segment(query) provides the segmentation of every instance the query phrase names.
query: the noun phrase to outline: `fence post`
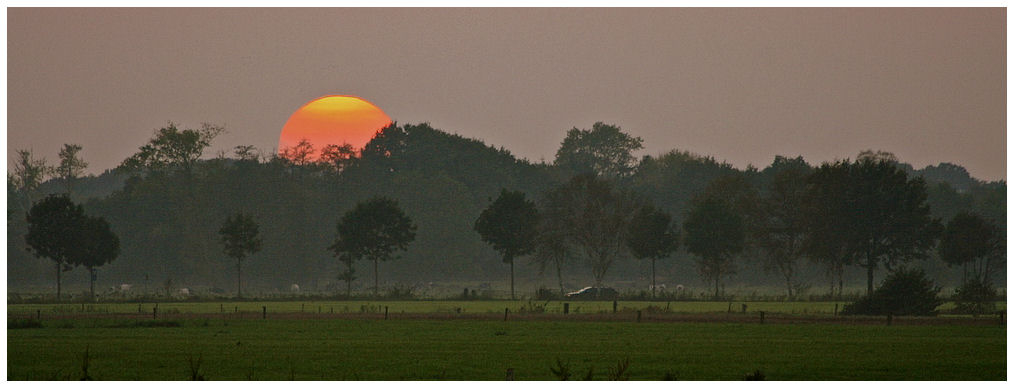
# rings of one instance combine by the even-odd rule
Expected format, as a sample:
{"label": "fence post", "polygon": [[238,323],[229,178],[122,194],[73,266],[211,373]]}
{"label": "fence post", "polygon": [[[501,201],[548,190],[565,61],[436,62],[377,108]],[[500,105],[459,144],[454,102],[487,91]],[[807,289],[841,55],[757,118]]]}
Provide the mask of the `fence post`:
{"label": "fence post", "polygon": [[893,314],[892,313],[888,313],[887,316],[887,325],[890,326],[892,325],[893,318]]}
{"label": "fence post", "polygon": [[617,300],[614,299],[613,304],[613,313],[616,313],[617,311]]}
{"label": "fence post", "polygon": [[321,312],[322,307],[320,306],[318,306],[318,314],[322,313]]}
{"label": "fence post", "polygon": [[833,316],[837,316],[839,306],[836,302],[834,309],[834,313]]}
{"label": "fence post", "polygon": [[[37,320],[40,321],[41,321],[41,310],[37,310]],[[1001,316],[1001,326],[1002,324],[1002,314]]]}
{"label": "fence post", "polygon": [[637,323],[639,323],[641,322],[641,318],[642,314],[641,310],[638,310],[637,313]]}
{"label": "fence post", "polygon": [[565,315],[569,313],[569,303],[564,303],[563,306],[563,314],[565,314]]}
{"label": "fence post", "polygon": [[266,306],[262,306],[262,319],[266,319]]}
{"label": "fence post", "polygon": [[224,313],[224,304],[220,304],[220,313]]}
{"label": "fence post", "polygon": [[158,307],[157,304],[154,308],[153,306],[153,319],[157,319],[157,315]]}
{"label": "fence post", "polygon": [[504,318],[505,323],[508,319],[509,308],[505,308],[504,317]]}
{"label": "fence post", "polygon": [[138,307],[138,312],[139,314],[142,313],[142,306],[139,302]]}
{"label": "fence post", "polygon": [[304,312],[305,304],[306,303],[302,304],[301,305],[301,313],[303,313]]}
{"label": "fence post", "polygon": [[385,306],[385,312],[384,319],[387,320],[388,320],[388,314],[389,306]]}
{"label": "fence post", "polygon": [[765,313],[764,311],[760,311],[759,313],[760,317],[760,323],[763,324],[765,319]]}

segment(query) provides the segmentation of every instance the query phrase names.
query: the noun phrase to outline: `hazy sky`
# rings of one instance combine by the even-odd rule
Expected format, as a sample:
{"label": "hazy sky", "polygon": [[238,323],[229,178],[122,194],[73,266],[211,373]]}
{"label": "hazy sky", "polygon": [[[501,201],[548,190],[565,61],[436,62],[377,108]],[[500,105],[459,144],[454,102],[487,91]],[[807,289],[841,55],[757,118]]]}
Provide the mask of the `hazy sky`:
{"label": "hazy sky", "polygon": [[430,122],[436,128],[505,147],[522,158],[551,161],[568,128],[590,128],[595,121],[617,124],[646,143],[642,154],[656,154],[676,148],[713,156],[740,167],[769,165],[776,155],[801,155],[811,163],[848,157],[869,148],[887,150],[918,168],[941,162],[959,163],[980,179],[1005,179],[1006,125],[1006,14],[1003,8],[953,9],[28,9],[9,8],[8,21],[8,153],[28,147],[52,162],[63,143],[80,143],[92,173],[117,166],[169,120],[194,128],[205,122],[224,124],[229,132],[212,144],[212,153],[246,143],[271,152],[290,113],[311,99],[330,94],[355,94],[371,101],[400,123]]}

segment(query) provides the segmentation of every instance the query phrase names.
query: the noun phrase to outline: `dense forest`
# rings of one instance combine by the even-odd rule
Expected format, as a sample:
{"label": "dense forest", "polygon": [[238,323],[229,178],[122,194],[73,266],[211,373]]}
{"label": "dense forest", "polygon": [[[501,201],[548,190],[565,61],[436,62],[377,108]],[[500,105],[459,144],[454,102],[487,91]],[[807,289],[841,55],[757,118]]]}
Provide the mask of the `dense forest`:
{"label": "dense forest", "polygon": [[[515,269],[521,295],[534,295],[539,288],[568,291],[598,283],[629,292],[647,291],[653,265],[659,285],[683,285],[697,295],[759,289],[770,295],[792,293],[800,297],[865,291],[872,268],[859,257],[842,257],[835,268],[809,250],[789,253],[774,248],[785,226],[774,227],[764,220],[794,218],[803,194],[821,192],[829,202],[839,193],[863,186],[865,177],[836,189],[835,171],[866,165],[884,167],[914,199],[913,209],[928,207],[927,227],[937,233],[912,251],[890,251],[884,264],[875,267],[878,283],[889,270],[905,266],[922,268],[939,286],[957,287],[968,274],[968,266],[948,265],[937,252],[937,237],[957,215],[975,215],[998,227],[1005,245],[1005,181],[986,182],[972,178],[964,168],[949,162],[917,169],[882,151],[862,151],[854,159],[813,165],[799,157],[777,156],[768,167],[738,169],[713,157],[676,150],[636,159],[643,140],[625,133],[618,127],[597,122],[591,129],[571,128],[552,162],[536,163],[513,156],[510,151],[420,124],[391,125],[383,129],[362,149],[305,143],[271,154],[243,145],[209,156],[215,136],[224,129],[208,125],[198,129],[181,129],[170,123],[116,168],[95,176],[82,176],[86,163],[77,156],[80,146],[66,145],[54,167],[26,151],[18,151],[14,168],[8,170],[8,293],[52,293],[55,287],[53,262],[30,253],[25,243],[26,215],[32,204],[50,194],[66,193],[90,215],[105,218],[120,241],[120,256],[96,270],[98,289],[107,290],[131,283],[135,292],[186,288],[194,294],[235,294],[235,262],[224,253],[218,232],[227,218],[242,211],[258,222],[263,248],[243,263],[243,289],[254,294],[290,293],[296,283],[302,293],[333,294],[343,293],[342,265],[328,248],[335,242],[337,221],[356,204],[378,196],[394,199],[417,227],[415,239],[397,258],[379,263],[381,287],[408,288],[418,295],[441,296],[470,286],[501,297],[508,291],[508,266],[474,229],[477,218],[504,189],[520,192],[546,210],[561,211],[552,204],[586,200],[588,206],[604,206],[574,193],[599,193],[614,200],[616,217],[629,221],[642,206],[651,205],[672,218],[673,232],[683,240],[671,254],[650,262],[613,242],[606,268],[593,268],[577,251],[565,251],[558,257],[541,253],[517,258]],[[700,259],[718,242],[703,246],[688,240],[708,229],[707,221],[727,216],[742,225],[743,247],[722,253],[723,261],[710,267]],[[90,272],[80,267],[64,274],[64,287],[74,291],[87,287]],[[797,235],[843,236],[828,223],[800,223]],[[362,275],[351,286],[362,292],[373,286],[362,261]],[[1006,279],[1005,264],[992,263],[992,281],[1002,285]],[[771,258],[778,255],[794,256],[788,268]],[[850,230],[861,229],[871,221],[857,221]],[[826,209],[828,219],[843,218]],[[312,158],[323,149],[324,157]]]}

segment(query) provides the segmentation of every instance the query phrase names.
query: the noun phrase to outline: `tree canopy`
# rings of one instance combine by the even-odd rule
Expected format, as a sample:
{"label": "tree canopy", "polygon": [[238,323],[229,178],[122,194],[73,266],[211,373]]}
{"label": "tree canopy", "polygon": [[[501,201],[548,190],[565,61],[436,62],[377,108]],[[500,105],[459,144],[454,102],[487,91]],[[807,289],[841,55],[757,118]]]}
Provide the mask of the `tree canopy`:
{"label": "tree canopy", "polygon": [[140,147],[139,151],[122,162],[121,167],[127,171],[160,170],[178,168],[189,174],[195,164],[215,137],[224,132],[224,127],[204,123],[200,129],[179,129],[176,123],[170,122],[166,126],[156,131],[154,137],[146,144]]}
{"label": "tree canopy", "polygon": [[941,259],[950,266],[962,266],[966,277],[970,274],[978,284],[991,285],[991,276],[1002,263],[1005,252],[1005,239],[1002,232],[997,226],[977,215],[970,213],[962,213],[957,215],[947,224],[940,241],[938,249]]}
{"label": "tree canopy", "polygon": [[636,160],[631,153],[642,148],[642,139],[625,133],[617,126],[596,122],[590,130],[574,128],[568,131],[566,136],[556,154],[555,164],[576,174],[595,174],[612,178],[627,176],[634,170]]}

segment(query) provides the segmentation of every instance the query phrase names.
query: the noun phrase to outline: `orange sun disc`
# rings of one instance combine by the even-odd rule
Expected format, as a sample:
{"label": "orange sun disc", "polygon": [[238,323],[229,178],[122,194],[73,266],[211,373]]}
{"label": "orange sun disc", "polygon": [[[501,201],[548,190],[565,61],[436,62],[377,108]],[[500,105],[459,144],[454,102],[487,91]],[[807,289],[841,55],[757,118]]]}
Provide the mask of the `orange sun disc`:
{"label": "orange sun disc", "polygon": [[342,95],[331,95],[318,98],[302,106],[291,115],[282,130],[278,146],[279,152],[296,145],[305,138],[314,148],[313,160],[319,159],[321,149],[330,144],[341,145],[347,143],[352,145],[358,151],[381,129],[393,121],[377,106],[359,97]]}

